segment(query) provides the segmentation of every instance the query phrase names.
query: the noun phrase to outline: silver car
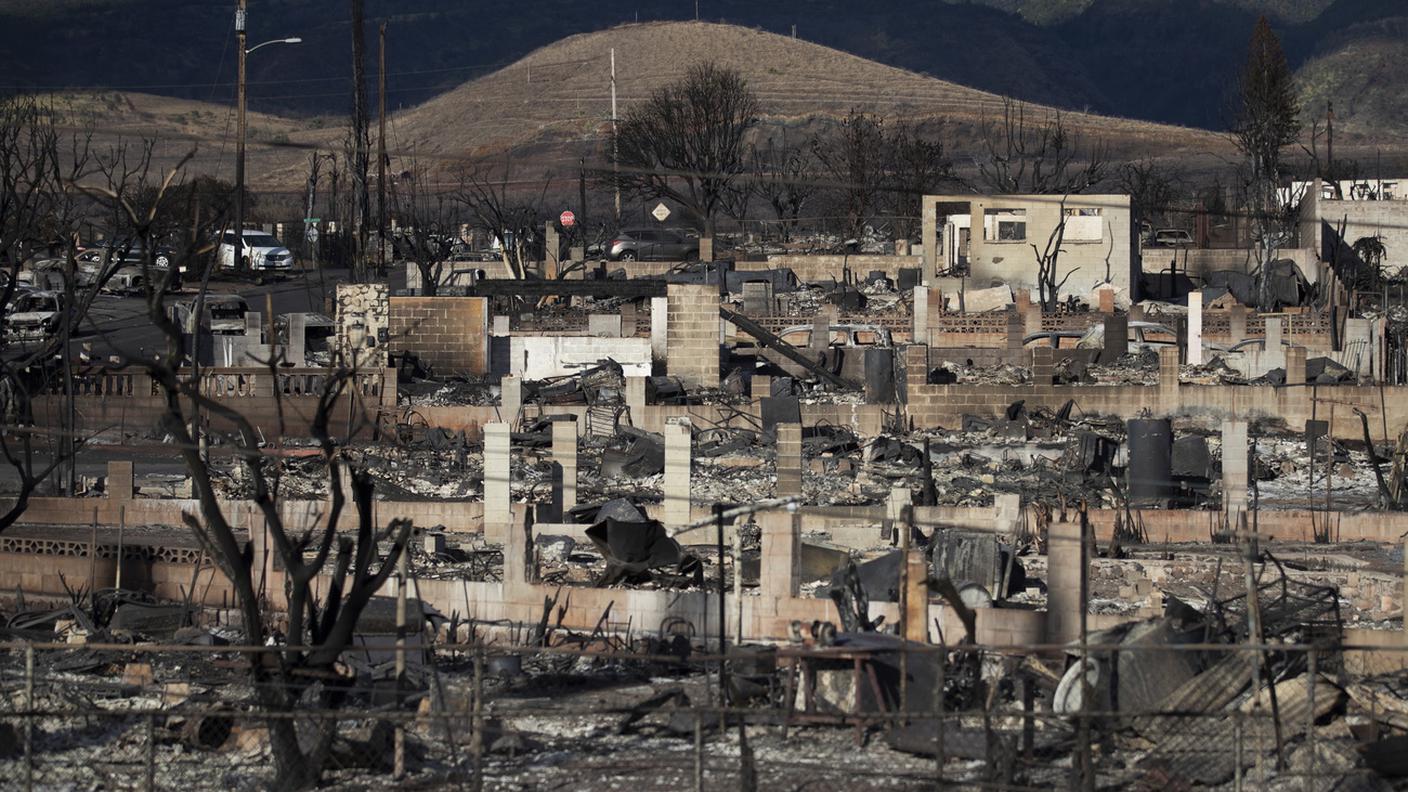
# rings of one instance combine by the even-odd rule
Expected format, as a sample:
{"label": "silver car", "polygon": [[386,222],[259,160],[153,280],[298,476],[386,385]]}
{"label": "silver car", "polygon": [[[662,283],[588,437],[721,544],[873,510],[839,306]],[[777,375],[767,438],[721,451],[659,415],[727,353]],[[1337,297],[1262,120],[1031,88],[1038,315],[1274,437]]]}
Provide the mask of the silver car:
{"label": "silver car", "polygon": [[699,259],[699,240],[672,230],[657,228],[622,230],[610,239],[605,246],[606,258],[615,261],[693,261]]}

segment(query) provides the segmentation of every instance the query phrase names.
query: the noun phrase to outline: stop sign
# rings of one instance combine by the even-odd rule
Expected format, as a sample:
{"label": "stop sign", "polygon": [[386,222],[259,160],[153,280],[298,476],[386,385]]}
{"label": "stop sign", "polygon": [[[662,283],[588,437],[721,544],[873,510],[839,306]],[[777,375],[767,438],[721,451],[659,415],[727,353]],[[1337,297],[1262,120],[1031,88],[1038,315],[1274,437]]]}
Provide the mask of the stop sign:
{"label": "stop sign", "polygon": [[576,221],[575,214],[569,210],[565,210],[560,215],[559,220],[561,225],[565,228],[570,228],[574,226]]}

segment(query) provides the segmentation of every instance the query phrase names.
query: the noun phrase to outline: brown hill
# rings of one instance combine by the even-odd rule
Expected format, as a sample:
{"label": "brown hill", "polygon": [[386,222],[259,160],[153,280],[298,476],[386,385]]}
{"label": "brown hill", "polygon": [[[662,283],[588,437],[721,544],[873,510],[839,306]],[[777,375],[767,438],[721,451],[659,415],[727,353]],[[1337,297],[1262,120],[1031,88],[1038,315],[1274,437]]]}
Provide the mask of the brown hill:
{"label": "brown hill", "polygon": [[[708,59],[742,72],[761,101],[765,123],[809,127],[844,116],[852,107],[918,123],[945,122],[956,150],[969,143],[978,124],[1002,112],[1001,96],[884,65],[799,39],[736,26],[699,22],[671,22],[627,25],[600,32],[573,36],[538,50],[515,63],[395,116],[394,127],[398,147],[448,162],[511,149],[532,150],[544,167],[574,170],[580,157],[595,159],[609,126],[611,51],[615,51],[619,113],[663,84],[681,77],[689,66]],[[1199,158],[1227,150],[1221,136],[1201,130],[1071,112],[1065,115],[1068,126],[1087,137],[1107,140],[1115,154]]]}
{"label": "brown hill", "polygon": [[[807,133],[834,122],[854,107],[932,128],[941,121],[950,148],[963,163],[980,153],[976,138],[981,123],[1002,112],[1002,97],[878,63],[806,41],[736,26],[696,22],[634,24],[563,39],[495,72],[391,117],[387,130],[393,170],[407,169],[410,156],[441,172],[440,184],[449,184],[447,173],[458,163],[514,153],[514,178],[531,184],[549,173],[575,180],[580,162],[599,163],[610,120],[610,57],[615,49],[620,113],[696,63],[709,59],[742,72],[761,101],[764,125],[781,125]],[[159,161],[166,163],[195,146],[194,170],[229,176],[233,167],[233,112],[229,106],[140,94],[106,92],[62,97],[76,119],[93,118],[100,142],[153,135],[162,141]],[[345,120],[338,118],[293,119],[250,113],[247,175],[254,190],[301,191],[309,151],[344,152]],[[1084,138],[1105,140],[1115,158],[1156,157],[1177,161],[1187,168],[1218,165],[1231,152],[1224,136],[1202,130],[1067,111],[1066,125]]]}

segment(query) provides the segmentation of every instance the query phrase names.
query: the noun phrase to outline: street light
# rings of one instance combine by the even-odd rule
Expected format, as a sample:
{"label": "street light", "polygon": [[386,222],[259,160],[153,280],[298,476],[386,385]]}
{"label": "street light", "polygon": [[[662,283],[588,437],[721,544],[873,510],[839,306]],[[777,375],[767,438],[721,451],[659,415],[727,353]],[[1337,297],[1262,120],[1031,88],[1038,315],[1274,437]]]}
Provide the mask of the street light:
{"label": "street light", "polygon": [[303,40],[299,37],[292,37],[270,40],[246,49],[246,0],[239,0],[235,18],[238,48],[237,91],[237,129],[234,230],[235,240],[232,265],[238,268],[243,254],[243,230],[244,214],[243,197],[245,176],[246,98],[246,57],[259,48],[273,44],[298,44]]}
{"label": "street light", "polygon": [[301,37],[289,37],[289,38],[270,40],[259,44],[246,50],[247,55],[262,47],[273,44],[295,44],[303,42]]}

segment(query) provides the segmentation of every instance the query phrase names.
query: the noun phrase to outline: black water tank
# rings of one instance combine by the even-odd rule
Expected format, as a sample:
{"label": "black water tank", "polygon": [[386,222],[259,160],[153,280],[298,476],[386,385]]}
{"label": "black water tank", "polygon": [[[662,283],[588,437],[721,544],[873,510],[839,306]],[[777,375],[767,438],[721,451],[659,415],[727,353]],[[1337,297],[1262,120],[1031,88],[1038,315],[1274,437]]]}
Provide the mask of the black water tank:
{"label": "black water tank", "polygon": [[1166,502],[1172,495],[1175,489],[1172,480],[1172,457],[1173,435],[1170,419],[1132,419],[1127,422],[1128,454],[1127,481],[1131,505],[1152,505]]}

